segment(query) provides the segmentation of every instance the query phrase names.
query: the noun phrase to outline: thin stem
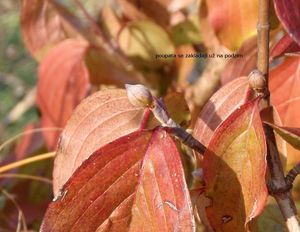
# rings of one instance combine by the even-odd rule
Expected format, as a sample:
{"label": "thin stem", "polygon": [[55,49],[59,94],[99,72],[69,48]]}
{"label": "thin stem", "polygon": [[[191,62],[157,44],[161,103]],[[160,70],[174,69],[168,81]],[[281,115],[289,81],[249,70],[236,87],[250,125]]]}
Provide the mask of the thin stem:
{"label": "thin stem", "polygon": [[3,173],[5,174],[0,174],[0,179],[3,178],[10,178],[25,179],[29,179],[31,180],[43,182],[48,184],[52,184],[52,181],[49,179],[44,177],[31,175],[14,173]]}
{"label": "thin stem", "polygon": [[[294,201],[293,200],[291,194],[287,188],[286,189],[287,185],[285,180],[283,168],[281,164],[279,154],[273,129],[270,126],[266,125],[264,127],[267,140],[267,144],[268,152],[267,157],[268,165],[271,177],[271,186],[276,190],[271,192],[278,204],[282,214],[285,219],[287,226],[289,231],[300,231],[300,226]],[[269,30],[270,26],[269,21],[270,15],[270,0],[259,0],[258,20],[257,29],[257,38],[258,54],[257,69],[263,74],[266,83],[265,90],[264,103],[266,107],[270,106],[269,82],[268,78],[269,70]]]}
{"label": "thin stem", "polygon": [[300,162],[298,163],[290,170],[286,176],[286,183],[289,188],[291,188],[293,185],[293,183],[298,174],[300,174]]}
{"label": "thin stem", "polygon": [[192,136],[192,135],[187,132],[171,118],[169,116],[166,109],[165,105],[160,101],[155,98],[154,97],[152,107],[150,107],[150,109],[155,117],[162,125],[163,126],[167,127],[168,132],[172,133],[174,135],[183,143],[199,153],[203,155],[205,153],[206,147]]}
{"label": "thin stem", "polygon": [[0,173],[2,173],[13,169],[16,168],[29,164],[35,162],[47,159],[52,158],[55,156],[55,152],[51,152],[47,153],[31,157],[13,163],[3,166],[0,167]]}

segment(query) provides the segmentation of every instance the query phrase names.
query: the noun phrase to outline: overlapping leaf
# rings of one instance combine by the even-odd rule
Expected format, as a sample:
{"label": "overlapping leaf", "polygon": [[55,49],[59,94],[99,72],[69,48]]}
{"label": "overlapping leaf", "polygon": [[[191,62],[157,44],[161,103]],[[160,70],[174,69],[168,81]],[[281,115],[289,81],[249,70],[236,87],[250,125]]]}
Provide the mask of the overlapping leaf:
{"label": "overlapping leaf", "polygon": [[224,86],[215,93],[204,107],[196,122],[194,130],[194,135],[199,141],[205,145],[209,145],[208,144],[216,128],[237,108],[243,104],[247,101],[247,97],[249,93],[248,81],[248,77],[241,77],[231,82]]}
{"label": "overlapping leaf", "polygon": [[286,34],[278,41],[272,49],[270,54],[270,58],[271,60],[284,55],[287,53],[289,53],[300,52],[300,45],[299,45],[287,34]]}
{"label": "overlapping leaf", "polygon": [[26,45],[31,54],[38,59],[39,59],[43,56],[47,49],[52,47],[59,42],[67,38],[76,36],[76,32],[56,11],[50,1],[46,0],[22,0],[21,11],[21,22],[23,38]]}
{"label": "overlapping leaf", "polygon": [[[41,111],[42,117],[41,119],[42,127],[57,127],[61,128],[64,127],[72,112],[78,103],[87,95],[89,88],[89,76],[83,60],[86,50],[87,45],[85,42],[69,39],[61,43],[51,50],[43,60],[39,68],[39,77],[37,91],[37,103]],[[46,130],[44,133],[47,145],[51,149],[55,148],[59,133],[53,133],[49,134]]]}
{"label": "overlapping leaf", "polygon": [[[282,121],[283,127],[300,127],[299,113],[300,91],[300,58],[289,58],[270,72],[270,82],[271,100],[277,109]],[[287,164],[288,166],[292,165],[299,160],[300,153],[291,146],[287,144],[287,149],[288,159]]]}
{"label": "overlapping leaf", "polygon": [[[134,106],[129,102],[125,90],[115,89],[113,90],[105,90],[97,92],[84,100],[76,109],[67,124],[62,134],[57,152],[53,174],[54,178],[53,184],[54,194],[56,195],[61,187],[78,167],[86,159],[98,148],[120,137],[130,133],[140,128],[153,128],[160,125],[153,117],[148,110]],[[186,104],[180,94],[173,93],[168,95],[164,100],[169,110],[169,114],[174,117],[177,123],[185,125],[189,118],[189,113]],[[181,107],[181,114],[177,114],[176,107],[179,103]]]}
{"label": "overlapping leaf", "polygon": [[288,32],[291,37],[300,45],[300,16],[299,12],[300,6],[300,2],[297,0],[274,0],[275,9],[280,20],[285,28]]}
{"label": "overlapping leaf", "polygon": [[209,144],[204,157],[203,169],[206,186],[206,195],[211,201],[211,205],[206,208],[206,213],[212,227],[217,231],[245,231],[249,230],[249,222],[261,212],[265,204],[268,194],[264,177],[266,173],[266,144],[262,124],[259,113],[258,100],[248,102],[237,109],[221,124],[215,132]]}
{"label": "overlapping leaf", "polygon": [[169,135],[161,129],[153,131],[138,131],[122,137],[98,150],[80,166],[64,186],[60,195],[51,203],[45,216],[41,231],[86,231],[87,227],[91,231],[128,231],[132,232],[145,231],[161,232],[176,231],[183,231],[187,232],[194,231],[194,223],[188,190],[184,178],[184,174],[179,154],[175,144]]}
{"label": "overlapping leaf", "polygon": [[143,121],[144,109],[131,105],[127,98],[125,90],[106,90],[95,93],[86,99],[77,107],[65,128],[62,134],[57,152],[53,174],[54,179],[53,186],[55,196],[59,190],[81,163],[91,155],[93,151],[106,144],[118,138],[134,131],[141,127]]}
{"label": "overlapping leaf", "polygon": [[[208,12],[208,19],[210,24],[214,29],[221,43],[225,46],[231,50],[237,50],[245,40],[256,34],[256,27],[258,11],[258,0],[232,0],[226,1],[210,0],[206,1]],[[244,16],[247,15],[247,17]]]}

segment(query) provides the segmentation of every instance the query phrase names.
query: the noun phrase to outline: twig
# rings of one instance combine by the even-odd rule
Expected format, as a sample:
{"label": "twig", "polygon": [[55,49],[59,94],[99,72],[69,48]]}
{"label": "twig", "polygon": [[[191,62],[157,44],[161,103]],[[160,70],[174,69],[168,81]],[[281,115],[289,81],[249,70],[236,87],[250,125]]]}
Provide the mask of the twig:
{"label": "twig", "polygon": [[8,124],[16,122],[17,120],[33,106],[34,106],[35,102],[36,91],[36,87],[35,87],[31,89],[30,89],[23,99],[11,110],[5,118],[3,123],[5,124],[3,125],[8,125]]}
{"label": "twig", "polygon": [[156,119],[160,122],[162,126],[166,127],[166,130],[176,136],[181,142],[203,155],[206,149],[206,147],[197,140],[190,134],[187,132],[171,118],[169,116],[165,106],[163,102],[152,96],[151,92],[145,86],[141,85],[130,85],[126,84],[125,86],[127,91],[128,98],[131,103],[136,106],[150,109]]}
{"label": "twig", "polygon": [[[287,187],[284,175],[283,168],[281,164],[279,154],[273,129],[270,126],[266,125],[264,127],[267,140],[267,148],[268,152],[267,155],[268,167],[270,172],[271,178],[271,183],[268,185],[273,187],[271,193],[274,197],[278,204],[282,214],[285,219],[287,227],[289,231],[300,231],[300,226],[296,208],[290,192]],[[265,89],[264,102],[265,106],[271,106],[270,101],[270,97],[268,85],[269,61],[269,30],[270,26],[269,22],[270,6],[270,0],[259,0],[259,5],[258,22],[257,29],[258,37],[257,41],[258,49],[258,59],[257,66],[258,70],[263,76],[265,84]]]}
{"label": "twig", "polygon": [[294,181],[298,174],[300,174],[300,162],[298,163],[290,170],[286,176],[286,183],[289,188],[292,188],[293,184]]}
{"label": "twig", "polygon": [[0,173],[2,173],[13,169],[22,166],[35,162],[42,160],[48,159],[50,158],[54,158],[55,156],[55,152],[51,152],[47,153],[31,157],[13,163],[7,164],[9,165],[0,166]]}

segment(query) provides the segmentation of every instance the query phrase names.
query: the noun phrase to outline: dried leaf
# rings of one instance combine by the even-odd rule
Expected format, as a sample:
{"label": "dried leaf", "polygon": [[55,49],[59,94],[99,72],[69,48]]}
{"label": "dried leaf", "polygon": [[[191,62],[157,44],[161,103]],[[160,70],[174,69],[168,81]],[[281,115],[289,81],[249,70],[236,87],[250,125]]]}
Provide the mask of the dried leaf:
{"label": "dried leaf", "polygon": [[142,108],[134,107],[128,100],[125,90],[116,89],[114,90],[105,90],[97,92],[84,100],[75,110],[67,124],[61,136],[59,146],[57,152],[53,174],[54,179],[53,184],[53,191],[56,196],[59,190],[81,163],[91,155],[93,151],[106,144],[118,138],[134,131],[141,127],[143,122],[144,109]]}
{"label": "dried leaf", "polygon": [[[75,30],[71,26],[68,22],[59,15],[56,10],[50,2],[46,0],[21,0],[21,27],[24,41],[26,46],[33,56],[38,59],[38,60],[42,58],[46,51],[52,47],[56,44],[67,38],[78,36]],[[64,9],[65,13],[68,13],[66,9]]]}
{"label": "dried leaf", "polygon": [[236,109],[247,101],[247,97],[249,93],[248,81],[247,77],[241,77],[236,79],[219,89],[210,99],[204,107],[202,111],[198,117],[194,130],[194,137],[202,143],[207,146],[216,128]]}
{"label": "dried leaf", "polygon": [[[208,12],[208,19],[210,24],[214,29],[221,43],[229,49],[232,50],[237,50],[245,40],[256,34],[256,27],[258,11],[258,0],[230,0],[226,1],[212,0],[208,0],[206,1]],[[243,16],[247,15],[247,17]]]}
{"label": "dried leaf", "polygon": [[[56,127],[63,128],[77,104],[87,95],[89,88],[88,72],[84,63],[84,57],[87,45],[85,42],[69,39],[59,44],[48,53],[42,61],[39,68],[39,77],[37,89],[37,103],[41,111],[42,116],[41,121],[42,127]],[[45,132],[44,134],[47,145],[51,149],[55,148],[59,133],[50,133]]]}
{"label": "dried leaf", "polygon": [[300,47],[300,16],[299,12],[300,6],[300,2],[297,0],[274,0],[274,4],[276,12],[282,24],[289,34],[291,38],[293,38],[298,44]]}
{"label": "dried leaf", "polygon": [[99,149],[82,164],[64,186],[61,193],[50,205],[45,216],[41,231],[83,231],[87,228],[91,231],[128,231],[132,232],[143,231],[163,232],[174,231],[194,231],[194,223],[188,190],[185,182],[183,169],[181,165],[181,160],[175,144],[169,135],[161,129],[153,131],[137,131],[116,140]]}
{"label": "dried leaf", "polygon": [[203,169],[206,186],[206,196],[210,198],[212,202],[211,206],[206,208],[207,216],[213,228],[217,231],[248,231],[249,227],[248,223],[259,214],[261,213],[264,207],[268,194],[264,176],[266,173],[266,145],[263,128],[259,113],[258,102],[258,98],[257,100],[248,102],[237,109],[218,127],[213,136],[204,155]]}
{"label": "dried leaf", "polygon": [[244,42],[240,49],[236,53],[244,56],[241,58],[231,58],[227,64],[226,65],[222,73],[221,80],[222,85],[223,85],[231,81],[236,78],[243,76],[248,76],[251,71],[256,68],[257,56],[257,39],[258,38],[254,37]]}
{"label": "dried leaf", "polygon": [[270,55],[270,59],[272,60],[289,53],[299,52],[300,50],[300,45],[299,45],[287,34],[286,34],[275,44],[271,51]]}

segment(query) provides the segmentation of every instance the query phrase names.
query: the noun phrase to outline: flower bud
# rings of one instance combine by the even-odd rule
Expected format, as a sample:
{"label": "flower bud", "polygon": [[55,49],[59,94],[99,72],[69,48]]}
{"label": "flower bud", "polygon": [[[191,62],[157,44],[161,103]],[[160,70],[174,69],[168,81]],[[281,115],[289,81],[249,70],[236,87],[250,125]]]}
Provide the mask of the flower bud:
{"label": "flower bud", "polygon": [[253,70],[249,75],[249,84],[251,88],[259,93],[263,93],[265,88],[266,88],[266,81],[264,75],[258,70]]}
{"label": "flower bud", "polygon": [[144,86],[139,84],[135,85],[132,85],[126,84],[125,87],[127,91],[127,95],[129,100],[132,105],[139,107],[147,107],[151,105],[153,101],[153,97],[150,91]]}

